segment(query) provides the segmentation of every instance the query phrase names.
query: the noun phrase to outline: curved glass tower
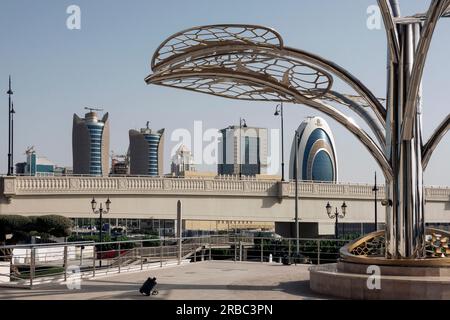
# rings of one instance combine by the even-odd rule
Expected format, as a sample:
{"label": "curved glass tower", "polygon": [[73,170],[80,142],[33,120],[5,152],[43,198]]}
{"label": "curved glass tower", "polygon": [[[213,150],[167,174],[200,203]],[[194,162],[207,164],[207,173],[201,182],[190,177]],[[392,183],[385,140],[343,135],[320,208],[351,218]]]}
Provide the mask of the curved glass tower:
{"label": "curved glass tower", "polygon": [[73,174],[100,175],[107,175],[109,172],[109,158],[108,154],[109,150],[109,130],[108,113],[105,114],[102,119],[98,119],[96,112],[90,112],[85,114],[85,119],[81,118],[74,114],[72,137],[73,161]]}
{"label": "curved glass tower", "polygon": [[158,174],[158,152],[161,136],[160,134],[150,133],[144,133],[144,139],[147,141],[148,145],[148,175],[157,176]]}
{"label": "curved glass tower", "polygon": [[90,160],[89,169],[91,174],[96,175],[101,175],[102,173],[101,154],[102,136],[104,125],[102,122],[88,122],[87,125],[90,135]]}
{"label": "curved glass tower", "polygon": [[140,175],[161,176],[163,173],[163,138],[164,128],[155,132],[148,128],[144,128],[139,131],[135,130],[129,130],[130,146],[130,175]]}
{"label": "curved glass tower", "polygon": [[[325,120],[319,117],[309,117],[299,126],[298,130],[300,137],[298,144],[299,178],[301,180],[327,182],[336,182],[338,179],[338,165],[336,151],[333,134]],[[295,148],[295,137],[292,146],[290,160],[290,178],[294,180]]]}

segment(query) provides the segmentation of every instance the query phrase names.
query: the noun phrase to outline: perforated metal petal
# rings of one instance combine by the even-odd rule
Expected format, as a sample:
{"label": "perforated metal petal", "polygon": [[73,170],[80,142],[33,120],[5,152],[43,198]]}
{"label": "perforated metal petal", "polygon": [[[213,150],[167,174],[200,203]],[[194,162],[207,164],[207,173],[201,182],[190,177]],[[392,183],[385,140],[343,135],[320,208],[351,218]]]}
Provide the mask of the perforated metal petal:
{"label": "perforated metal petal", "polygon": [[[231,82],[214,76],[212,81],[197,81],[201,73],[212,72],[221,73],[237,73],[263,79],[271,83],[276,84],[295,91],[306,99],[318,98],[327,92],[332,87],[332,77],[326,72],[297,59],[279,54],[275,51],[253,48],[255,49],[223,53],[213,50],[194,58],[187,53],[184,59],[173,60],[161,66],[153,76],[159,79],[158,83],[203,92],[208,91],[209,93],[239,99],[249,99],[254,96],[255,90],[246,83],[237,82],[230,88]],[[270,101],[278,101],[274,96],[280,96],[266,86],[257,89],[258,94],[264,93],[265,98],[270,91]],[[223,86],[217,87],[218,83],[227,83],[226,87],[234,91],[228,93],[223,90]],[[198,76],[194,78],[184,76],[193,73]],[[178,81],[172,81],[179,75]],[[248,94],[244,94],[245,90],[249,90]],[[236,95],[236,89],[241,93]],[[186,86],[181,83],[187,81]],[[161,80],[165,78],[170,81]],[[212,87],[207,88],[208,84]]]}
{"label": "perforated metal petal", "polygon": [[192,28],[180,32],[173,35],[163,42],[156,51],[152,59],[151,65],[152,69],[156,66],[162,63],[171,57],[184,53],[199,47],[203,47],[209,45],[219,45],[225,42],[240,43],[251,43],[261,45],[265,45],[283,47],[283,41],[280,35],[275,31],[266,27],[251,25],[210,25]]}

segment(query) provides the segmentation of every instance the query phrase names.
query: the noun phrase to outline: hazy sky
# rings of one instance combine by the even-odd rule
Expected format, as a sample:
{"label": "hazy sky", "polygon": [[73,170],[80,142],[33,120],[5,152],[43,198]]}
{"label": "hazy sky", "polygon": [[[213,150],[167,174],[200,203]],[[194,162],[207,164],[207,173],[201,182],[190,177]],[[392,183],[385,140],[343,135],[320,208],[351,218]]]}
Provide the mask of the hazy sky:
{"label": "hazy sky", "polygon": [[[263,1],[259,0],[221,1],[205,0],[179,1],[57,0],[17,0],[11,1],[1,0],[0,21],[0,89],[6,93],[8,76],[12,73],[15,106],[16,110],[15,162],[23,161],[26,147],[34,145],[38,153],[61,165],[72,166],[71,136],[73,112],[83,116],[85,105],[103,108],[110,113],[111,129],[111,149],[118,153],[124,153],[128,146],[128,129],[144,127],[147,119],[153,129],[166,128],[165,171],[169,170],[169,152],[177,142],[170,142],[170,134],[177,128],[193,129],[195,120],[203,120],[203,129],[221,128],[238,123],[240,117],[244,117],[250,126],[279,128],[279,119],[273,116],[275,103],[238,101],[145,84],[144,77],[150,73],[150,59],[157,46],[171,34],[193,26],[222,23],[243,23],[270,26],[280,32],[286,45],[313,52],[338,63],[358,77],[379,97],[385,97],[386,46],[384,30],[369,30],[366,25],[368,6],[376,4],[376,0],[309,0]],[[442,19],[436,30],[424,76],[424,130],[426,138],[450,110],[447,98],[449,83],[450,19]],[[374,170],[381,172],[364,147],[348,132],[329,117],[324,116],[334,132],[338,151],[341,181],[372,183]],[[425,173],[425,184],[430,185],[450,185],[449,154],[450,135],[442,140]],[[294,130],[307,115],[321,115],[312,109],[296,105],[285,105],[286,160]],[[3,94],[1,99],[0,132],[0,172],[6,172],[7,160],[7,95]],[[66,28],[67,7],[74,4],[81,8],[81,30],[70,30]],[[401,1],[404,15],[425,11],[428,1],[418,0]]]}

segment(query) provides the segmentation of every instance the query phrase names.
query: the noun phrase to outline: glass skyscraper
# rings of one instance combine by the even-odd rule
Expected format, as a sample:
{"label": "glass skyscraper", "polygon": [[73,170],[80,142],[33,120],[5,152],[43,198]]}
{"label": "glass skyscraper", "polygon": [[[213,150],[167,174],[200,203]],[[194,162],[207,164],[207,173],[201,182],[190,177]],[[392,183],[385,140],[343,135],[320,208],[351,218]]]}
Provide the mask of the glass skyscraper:
{"label": "glass skyscraper", "polygon": [[107,175],[109,172],[109,130],[108,113],[106,113],[100,121],[98,118],[96,112],[90,112],[85,114],[85,118],[83,119],[74,114],[73,125],[72,143],[73,155],[73,173],[76,174],[99,175]]}
{"label": "glass skyscraper", "polygon": [[253,176],[267,173],[267,128],[246,127],[231,126],[220,131],[221,135],[219,142],[219,154],[218,175],[236,175]]}
{"label": "glass skyscraper", "polygon": [[[327,182],[336,182],[338,179],[338,164],[334,139],[332,132],[325,120],[319,117],[309,117],[299,126],[298,130],[300,137],[298,144],[299,178],[301,180]],[[290,167],[290,178],[294,180],[295,164],[295,136],[291,147]]]}
{"label": "glass skyscraper", "polygon": [[102,122],[88,122],[87,125],[89,131],[90,137],[90,167],[89,165],[90,174],[97,175],[102,175],[101,153],[102,137],[104,125]]}
{"label": "glass skyscraper", "polygon": [[141,131],[133,130],[129,130],[130,146],[130,175],[138,175],[161,176],[163,173],[163,137],[164,129],[154,132],[147,127],[140,130]]}

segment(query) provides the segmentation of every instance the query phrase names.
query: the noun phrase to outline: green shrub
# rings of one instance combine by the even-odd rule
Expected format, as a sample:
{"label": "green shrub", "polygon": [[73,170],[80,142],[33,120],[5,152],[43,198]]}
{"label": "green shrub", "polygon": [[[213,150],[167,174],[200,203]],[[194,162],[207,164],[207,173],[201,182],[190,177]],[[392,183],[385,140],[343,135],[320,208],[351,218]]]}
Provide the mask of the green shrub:
{"label": "green shrub", "polygon": [[32,236],[39,236],[43,239],[48,239],[52,236],[59,237],[65,237],[71,235],[72,220],[65,217],[56,215],[36,216],[29,217],[18,215],[0,215],[0,241],[5,241],[5,236],[8,234],[13,234],[13,236],[9,243],[14,244],[21,242],[29,242]]}
{"label": "green shrub", "polygon": [[0,236],[2,241],[4,240],[6,235],[14,233],[18,231],[25,231],[30,224],[31,223],[31,219],[29,217],[17,215],[0,215]]}
{"label": "green shrub", "polygon": [[158,235],[147,235],[141,240],[156,240],[154,241],[144,241],[143,244],[144,247],[151,247],[160,246],[161,242],[162,241],[155,241],[160,238],[159,237]]}
{"label": "green shrub", "polygon": [[56,237],[66,237],[71,235],[71,230],[73,223],[71,219],[62,216],[56,215],[46,215],[42,216],[36,216],[30,217],[31,223],[29,231],[35,231],[39,233],[47,233]]}

